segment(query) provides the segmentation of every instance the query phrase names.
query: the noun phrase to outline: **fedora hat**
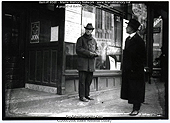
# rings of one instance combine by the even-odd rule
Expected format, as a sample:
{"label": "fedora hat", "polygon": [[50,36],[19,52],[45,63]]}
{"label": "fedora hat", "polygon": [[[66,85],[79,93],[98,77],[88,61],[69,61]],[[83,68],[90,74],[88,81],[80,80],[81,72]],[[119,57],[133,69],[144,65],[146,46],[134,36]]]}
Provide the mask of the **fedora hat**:
{"label": "fedora hat", "polygon": [[128,26],[132,27],[135,31],[137,31],[140,25],[139,21],[138,21],[135,19],[130,19],[128,23],[126,22],[128,25]]}
{"label": "fedora hat", "polygon": [[94,28],[92,25],[92,23],[88,23],[86,26],[86,27],[83,28],[93,30]]}

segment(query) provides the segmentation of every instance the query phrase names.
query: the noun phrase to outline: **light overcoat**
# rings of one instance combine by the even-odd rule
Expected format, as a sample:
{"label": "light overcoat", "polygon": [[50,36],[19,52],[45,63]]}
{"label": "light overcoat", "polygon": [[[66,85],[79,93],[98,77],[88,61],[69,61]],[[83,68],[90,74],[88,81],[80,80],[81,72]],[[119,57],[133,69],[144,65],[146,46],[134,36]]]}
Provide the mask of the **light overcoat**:
{"label": "light overcoat", "polygon": [[144,72],[144,68],[146,61],[146,53],[145,44],[141,37],[136,33],[130,40],[128,39],[126,39],[125,46],[125,48],[123,52],[123,56],[122,71],[122,75],[121,94],[121,99],[124,99],[129,101],[127,102],[133,104],[136,103],[140,103],[144,102],[145,96],[145,89]]}

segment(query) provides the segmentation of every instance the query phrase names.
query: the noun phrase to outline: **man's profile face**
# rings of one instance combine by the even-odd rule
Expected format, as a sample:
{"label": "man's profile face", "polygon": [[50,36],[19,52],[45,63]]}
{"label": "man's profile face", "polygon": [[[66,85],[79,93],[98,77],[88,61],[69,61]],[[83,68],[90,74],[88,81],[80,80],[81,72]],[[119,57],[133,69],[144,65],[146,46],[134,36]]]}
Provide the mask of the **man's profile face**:
{"label": "man's profile face", "polygon": [[94,31],[91,29],[85,29],[85,33],[88,35],[89,35]]}
{"label": "man's profile face", "polygon": [[134,29],[130,26],[128,25],[126,28],[126,33],[130,34],[134,33]]}

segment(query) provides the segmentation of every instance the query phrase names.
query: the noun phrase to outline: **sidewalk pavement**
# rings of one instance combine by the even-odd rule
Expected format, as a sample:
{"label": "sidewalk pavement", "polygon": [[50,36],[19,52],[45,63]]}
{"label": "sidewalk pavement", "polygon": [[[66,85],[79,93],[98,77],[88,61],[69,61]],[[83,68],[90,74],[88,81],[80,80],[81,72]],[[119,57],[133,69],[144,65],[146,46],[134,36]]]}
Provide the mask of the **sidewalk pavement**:
{"label": "sidewalk pavement", "polygon": [[[13,117],[17,118],[28,117],[55,117],[78,118],[94,118],[113,117],[111,118],[118,117],[133,117],[128,115],[131,111],[132,109],[132,105],[128,104],[126,99],[124,100],[120,99],[120,86],[106,91],[106,90],[94,92],[91,92],[91,96],[96,100],[94,100],[87,102],[83,102],[79,101],[78,96],[78,94],[63,95],[59,95],[43,92],[22,88],[18,89],[6,90],[5,96],[6,108],[5,114],[7,119]],[[142,104],[140,112],[137,116],[133,116],[136,117],[148,117],[161,119],[163,116],[163,109],[160,104],[159,100],[160,96],[159,94],[160,90],[156,87],[156,85],[154,81],[150,84],[146,83],[146,87],[145,102]]]}

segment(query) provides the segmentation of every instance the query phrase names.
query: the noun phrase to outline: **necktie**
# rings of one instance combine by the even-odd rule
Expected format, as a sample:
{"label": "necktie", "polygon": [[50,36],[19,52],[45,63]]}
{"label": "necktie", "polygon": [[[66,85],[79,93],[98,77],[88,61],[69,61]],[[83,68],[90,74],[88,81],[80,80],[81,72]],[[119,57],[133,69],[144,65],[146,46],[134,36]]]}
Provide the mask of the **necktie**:
{"label": "necktie", "polygon": [[125,45],[125,49],[128,47],[129,43],[129,41],[131,38],[129,35],[126,39]]}
{"label": "necktie", "polygon": [[131,38],[129,35],[126,40],[130,40]]}

